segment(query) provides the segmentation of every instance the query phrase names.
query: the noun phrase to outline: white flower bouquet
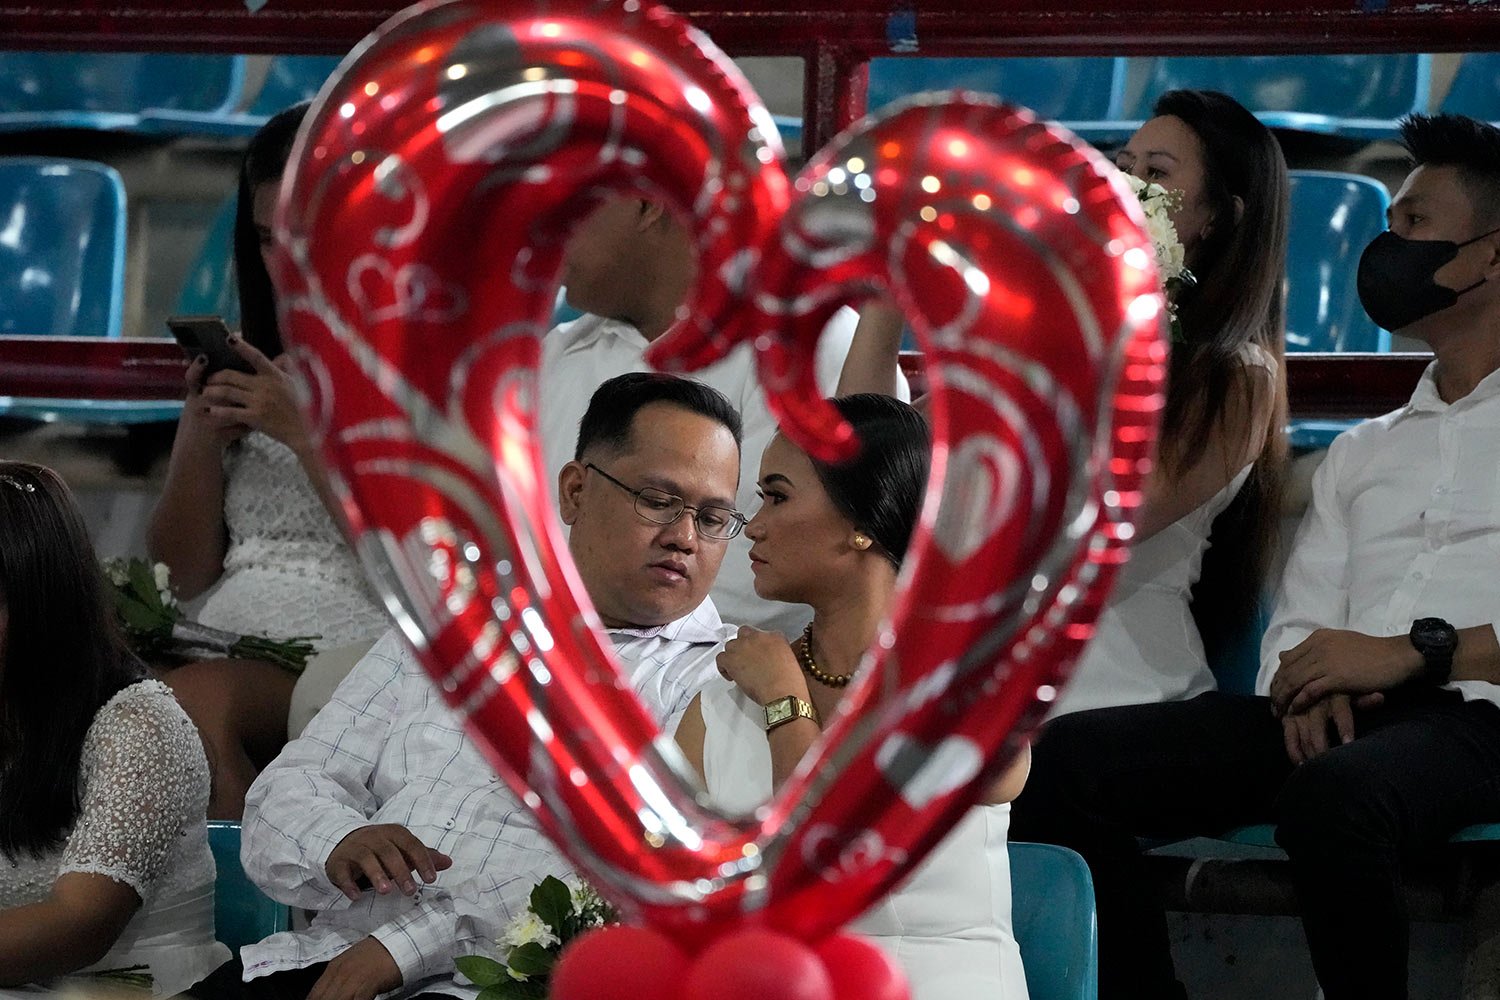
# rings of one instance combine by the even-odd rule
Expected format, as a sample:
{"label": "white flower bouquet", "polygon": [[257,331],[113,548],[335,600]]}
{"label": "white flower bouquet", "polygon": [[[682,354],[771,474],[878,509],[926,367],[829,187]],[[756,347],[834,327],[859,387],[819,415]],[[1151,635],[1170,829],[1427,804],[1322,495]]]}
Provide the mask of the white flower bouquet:
{"label": "white flower bouquet", "polygon": [[1126,173],[1126,178],[1140,202],[1146,217],[1146,233],[1153,246],[1156,266],[1167,301],[1173,343],[1183,340],[1176,312],[1176,300],[1182,290],[1196,284],[1196,279],[1185,265],[1185,249],[1170,218],[1170,212],[1181,204],[1181,194]]}
{"label": "white flower bouquet", "polygon": [[481,989],[478,1000],[545,1000],[553,967],[567,944],[585,931],[619,922],[615,909],[590,886],[581,882],[569,883],[549,875],[533,889],[527,909],[511,921],[496,944],[506,959],[502,962],[482,956],[465,956],[455,960],[459,971]]}
{"label": "white flower bouquet", "polygon": [[211,628],[185,618],[170,587],[169,568],[163,563],[151,564],[140,558],[114,558],[101,563],[104,573],[112,588],[116,613],[131,648],[144,659],[155,660],[165,656],[187,656],[204,652],[269,662],[299,675],[315,650],[310,641],[321,637],[315,635],[278,639],[254,635],[242,635]]}

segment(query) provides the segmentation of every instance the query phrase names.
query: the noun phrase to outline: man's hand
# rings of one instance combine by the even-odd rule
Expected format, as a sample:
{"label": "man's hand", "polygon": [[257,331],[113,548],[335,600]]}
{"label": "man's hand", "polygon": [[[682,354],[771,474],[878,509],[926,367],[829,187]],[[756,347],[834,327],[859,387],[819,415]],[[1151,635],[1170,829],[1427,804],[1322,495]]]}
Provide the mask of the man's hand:
{"label": "man's hand", "polygon": [[1285,746],[1290,760],[1295,764],[1303,764],[1326,752],[1329,747],[1329,726],[1334,726],[1340,744],[1350,743],[1355,737],[1353,713],[1349,697],[1344,694],[1334,694],[1302,711],[1285,713],[1282,717]]}
{"label": "man's hand", "polygon": [[366,937],[332,960],[308,994],[308,1000],[371,1000],[378,995],[399,988],[402,984],[402,976],[395,961],[383,945],[373,937]]}
{"label": "man's hand", "polygon": [[1425,662],[1405,635],[1379,638],[1348,630],[1319,629],[1291,649],[1280,654],[1280,666],[1271,683],[1270,696],[1277,713],[1283,716],[1302,712],[1330,694],[1362,695],[1392,689],[1420,674]]}
{"label": "man's hand", "polygon": [[384,894],[390,891],[394,882],[407,895],[413,895],[418,889],[411,876],[414,871],[427,883],[433,883],[438,872],[451,868],[452,858],[427,847],[406,828],[397,824],[382,824],[363,827],[350,833],[332,851],[325,866],[326,875],[352,902],[359,898],[358,879],[363,875],[377,892]]}

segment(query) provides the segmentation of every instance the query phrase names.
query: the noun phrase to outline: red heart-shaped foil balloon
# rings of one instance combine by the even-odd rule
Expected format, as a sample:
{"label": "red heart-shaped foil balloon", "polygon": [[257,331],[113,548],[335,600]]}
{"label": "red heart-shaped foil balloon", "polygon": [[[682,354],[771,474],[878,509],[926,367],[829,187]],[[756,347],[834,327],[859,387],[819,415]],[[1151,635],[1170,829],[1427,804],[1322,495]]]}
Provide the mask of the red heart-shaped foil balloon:
{"label": "red heart-shaped foil balloon", "polygon": [[[276,275],[285,332],[304,378],[307,405],[362,559],[444,696],[559,847],[629,915],[693,945],[746,921],[819,938],[868,907],[931,849],[1008,760],[1082,649],[1120,561],[1153,437],[1163,373],[1162,304],[1137,202],[1097,154],[1022,110],[963,95],[922,99],[850,129],[789,185],[770,118],[729,61],[682,21],[649,4],[549,3],[531,15],[455,0],[420,6],[393,19],[349,56],[305,124],[277,215]],[[729,819],[702,805],[679,755],[627,689],[565,550],[535,435],[539,341],[550,317],[563,239],[604,194],[637,192],[672,204],[697,238],[701,281],[682,323],[650,351],[659,366],[691,370],[747,340],[756,345],[762,383],[789,436],[819,455],[850,448],[849,430],[815,391],[809,359],[824,317],[849,296],[889,288],[914,322],[931,359],[935,444],[931,491],[894,610],[838,718],[788,785],[752,819]]]}

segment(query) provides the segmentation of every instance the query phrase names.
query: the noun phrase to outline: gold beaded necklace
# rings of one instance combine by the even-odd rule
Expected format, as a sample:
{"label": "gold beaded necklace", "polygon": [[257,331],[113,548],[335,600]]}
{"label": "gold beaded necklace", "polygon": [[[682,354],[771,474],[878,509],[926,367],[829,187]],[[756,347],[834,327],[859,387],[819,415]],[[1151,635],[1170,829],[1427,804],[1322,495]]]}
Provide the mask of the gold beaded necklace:
{"label": "gold beaded necklace", "polygon": [[798,659],[805,672],[821,684],[835,688],[846,687],[854,674],[837,675],[825,672],[818,667],[812,655],[812,633],[813,625],[810,621],[803,632],[798,648]]}

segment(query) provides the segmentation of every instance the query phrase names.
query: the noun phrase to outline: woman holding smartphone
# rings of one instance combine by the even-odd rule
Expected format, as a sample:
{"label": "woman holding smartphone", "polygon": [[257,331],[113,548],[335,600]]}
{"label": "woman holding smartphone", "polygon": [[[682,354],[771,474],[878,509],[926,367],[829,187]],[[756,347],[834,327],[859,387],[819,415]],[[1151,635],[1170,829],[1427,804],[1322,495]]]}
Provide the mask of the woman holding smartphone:
{"label": "woman holding smartphone", "polygon": [[[335,501],[298,406],[277,323],[275,296],[265,262],[279,183],[307,105],[297,105],[273,117],[250,142],[241,171],[234,248],[242,318],[242,334],[230,338],[229,347],[248,363],[250,373],[224,368],[210,372],[207,357],[196,358],[187,371],[188,395],[173,447],[164,488],[149,524],[147,544],[153,558],[169,565],[176,596],[190,600],[212,589],[196,617],[204,624],[240,633],[318,636],[318,650],[343,650],[351,657],[385,631],[390,623],[329,511]],[[285,742],[296,677],[281,667],[258,661],[220,659],[187,664],[164,676],[202,733],[215,777],[210,817],[239,819],[248,785]]]}

